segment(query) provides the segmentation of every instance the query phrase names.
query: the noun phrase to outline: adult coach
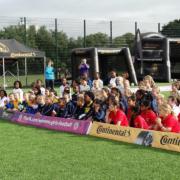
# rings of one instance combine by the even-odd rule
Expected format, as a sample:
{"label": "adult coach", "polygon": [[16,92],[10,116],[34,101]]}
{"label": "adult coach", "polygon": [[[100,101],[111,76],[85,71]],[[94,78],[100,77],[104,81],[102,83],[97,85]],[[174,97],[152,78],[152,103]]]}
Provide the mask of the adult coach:
{"label": "adult coach", "polygon": [[87,60],[86,59],[82,59],[80,64],[78,68],[79,68],[80,76],[83,76],[85,74],[89,75],[89,70],[90,66],[87,64]]}
{"label": "adult coach", "polygon": [[50,88],[53,89],[54,87],[55,72],[53,65],[53,61],[51,59],[50,61],[49,59],[48,64],[45,69],[45,76],[46,88]]}

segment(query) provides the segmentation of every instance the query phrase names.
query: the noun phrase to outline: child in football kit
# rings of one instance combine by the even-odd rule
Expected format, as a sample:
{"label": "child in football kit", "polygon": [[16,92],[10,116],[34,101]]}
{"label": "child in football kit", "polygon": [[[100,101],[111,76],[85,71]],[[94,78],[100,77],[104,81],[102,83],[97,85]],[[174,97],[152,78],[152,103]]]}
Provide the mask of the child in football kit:
{"label": "child in football kit", "polygon": [[76,102],[74,114],[73,113],[73,118],[77,119],[81,119],[85,116],[84,111],[84,96],[83,95],[79,95],[77,98],[77,102]]}
{"label": "child in football kit", "polygon": [[120,109],[119,108],[119,103],[118,101],[114,99],[109,106],[108,110],[106,111],[106,115],[105,119],[106,123],[107,123],[123,126],[128,126],[128,121],[126,116],[124,112]]}
{"label": "child in football kit", "polygon": [[14,106],[14,102],[15,98],[14,100],[14,95],[15,94],[11,93],[9,95],[9,101],[7,101],[6,100],[4,109],[7,111],[12,112],[16,110]]}
{"label": "child in football kit", "polygon": [[29,98],[30,94],[31,93],[25,92],[23,95],[22,107],[21,112],[25,112],[27,107],[28,107],[29,102]]}
{"label": "child in football kit", "polygon": [[102,106],[102,102],[103,103],[101,100],[97,99],[95,99],[93,103],[93,107],[92,120],[95,121],[101,122],[105,122],[105,112]]}
{"label": "child in football kit", "polygon": [[65,98],[66,108],[65,106],[66,113],[65,118],[69,118],[72,117],[75,110],[75,107],[73,103],[70,98],[70,94],[68,93],[69,94],[65,93],[63,96],[64,100]]}
{"label": "child in football kit", "polygon": [[137,115],[134,119],[133,124],[134,122],[134,127],[136,128],[145,129],[149,129],[149,127],[147,123],[141,115]]}
{"label": "child in football kit", "polygon": [[13,92],[14,94],[17,93],[19,94],[19,98],[21,102],[23,99],[23,93],[22,86],[21,82],[17,80],[17,81],[14,82],[14,87]]}
{"label": "child in football kit", "polygon": [[178,121],[178,119],[176,119],[176,118],[172,113],[172,109],[170,105],[168,104],[164,104],[159,107],[159,113],[160,117],[156,119],[157,126],[156,130],[160,130],[165,132],[169,132],[180,133],[180,125]]}
{"label": "child in football kit", "polygon": [[78,97],[80,93],[80,89],[78,84],[77,86],[76,84],[71,88],[73,88],[72,91],[73,89],[72,100],[73,104],[75,104],[76,105]]}
{"label": "child in football kit", "polygon": [[41,114],[43,109],[45,105],[45,99],[43,95],[39,95],[38,97],[37,95],[37,106],[38,104],[37,112],[38,110],[37,114]]}
{"label": "child in football kit", "polygon": [[59,99],[58,104],[56,104],[54,109],[55,113],[55,116],[63,118],[67,117],[66,116],[67,111],[66,110],[66,101],[64,97],[60,98]]}
{"label": "child in football kit", "polygon": [[42,109],[41,111],[41,115],[48,116],[54,116],[54,106],[52,97],[45,97],[45,104]]}
{"label": "child in football kit", "polygon": [[135,95],[133,95],[127,98],[128,107],[127,114],[127,118],[129,122],[129,123],[131,127],[131,122],[130,124],[132,116],[132,110],[136,105],[136,100]]}
{"label": "child in football kit", "polygon": [[19,105],[23,102],[20,100],[20,96],[19,93],[14,93],[14,107],[17,111],[19,109]]}
{"label": "child in football kit", "polygon": [[[145,123],[146,122],[148,126],[149,127],[147,128],[152,130],[156,124],[156,120],[157,116],[153,110],[151,108],[151,101],[147,99],[145,99],[141,102],[140,109],[140,113],[141,117],[145,120],[144,125]],[[139,125],[142,126],[143,126],[143,125]],[[142,120],[141,121],[142,123]]]}
{"label": "child in football kit", "polygon": [[25,109],[24,111],[26,112],[24,113],[35,114],[37,113],[37,111],[38,106],[36,102],[36,97],[32,92],[29,96],[29,99],[28,104]]}
{"label": "child in football kit", "polygon": [[86,93],[85,91],[84,98],[84,113],[85,115],[83,119],[87,119],[91,117],[93,112],[93,105],[94,95],[91,91],[87,91]]}
{"label": "child in football kit", "polygon": [[168,103],[171,107],[174,115],[175,115],[177,118],[180,112],[180,105],[179,107],[178,99],[174,96],[169,96],[168,99]]}
{"label": "child in football kit", "polygon": [[90,90],[90,86],[88,85],[87,78],[81,78],[80,83],[80,87],[79,85],[80,89],[80,92],[85,92]]}

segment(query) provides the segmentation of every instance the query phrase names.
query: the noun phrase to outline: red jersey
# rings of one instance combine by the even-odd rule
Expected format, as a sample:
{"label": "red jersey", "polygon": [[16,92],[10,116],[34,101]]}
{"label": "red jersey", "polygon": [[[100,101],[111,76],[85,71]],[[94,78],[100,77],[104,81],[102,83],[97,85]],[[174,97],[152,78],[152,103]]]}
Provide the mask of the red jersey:
{"label": "red jersey", "polygon": [[132,109],[129,107],[127,111],[127,118],[129,122],[131,121],[132,113]]}
{"label": "red jersey", "polygon": [[179,124],[180,122],[180,114],[179,112],[178,118]]}
{"label": "red jersey", "polygon": [[118,109],[116,112],[112,111],[109,113],[108,119],[110,119],[113,123],[114,124],[116,125],[118,122],[119,121],[121,121],[120,125],[123,126],[128,126],[128,122],[127,118],[125,114],[122,110]]}
{"label": "red jersey", "polygon": [[149,109],[149,110],[142,111],[140,115],[144,118],[149,127],[149,129],[152,129],[152,126],[156,124],[156,120],[157,116],[154,112],[155,111],[153,111]]}
{"label": "red jersey", "polygon": [[171,114],[170,113],[167,117],[162,120],[162,122],[163,126],[167,128],[171,128],[171,132],[180,133],[180,125],[177,119]]}
{"label": "red jersey", "polygon": [[148,129],[149,129],[149,127],[147,123],[144,118],[140,115],[138,115],[134,120],[134,124],[135,128]]}

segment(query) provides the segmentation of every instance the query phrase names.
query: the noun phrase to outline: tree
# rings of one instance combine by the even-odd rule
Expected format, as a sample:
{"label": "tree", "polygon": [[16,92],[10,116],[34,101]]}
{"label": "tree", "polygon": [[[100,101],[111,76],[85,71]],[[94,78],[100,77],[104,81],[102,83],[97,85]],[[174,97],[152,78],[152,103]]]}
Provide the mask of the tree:
{"label": "tree", "polygon": [[86,46],[89,47],[104,47],[109,45],[109,38],[107,34],[102,33],[98,32],[98,33],[88,35],[86,38]]}
{"label": "tree", "polygon": [[36,36],[36,44],[38,48],[39,49],[46,52],[46,56],[51,58],[54,59],[55,57],[55,41],[52,36],[52,33],[51,32],[47,30],[45,26],[41,26],[38,30]]}
{"label": "tree", "polygon": [[83,47],[83,45],[84,39],[82,37],[78,37],[77,39],[70,37],[68,43],[68,47],[70,50],[74,48],[79,48]]}
{"label": "tree", "polygon": [[134,43],[134,38],[135,38],[134,34],[130,33],[127,33],[121,36],[119,36],[113,39],[113,47],[129,47],[129,48],[131,52],[133,51]]}
{"label": "tree", "polygon": [[29,26],[29,28],[27,30],[27,44],[28,46],[33,48],[37,48],[36,39],[36,32],[37,34],[36,29],[34,25],[33,25]]}
{"label": "tree", "polygon": [[171,37],[180,37],[180,19],[176,19],[176,20],[169,22],[168,24],[163,26],[162,29],[161,33],[166,36]]}
{"label": "tree", "polygon": [[[58,32],[57,31],[57,39],[58,55],[58,60],[56,66],[57,67],[61,66],[63,62],[67,62],[67,60],[69,56],[68,41],[68,36],[62,31]],[[55,34],[55,32],[51,32],[53,33],[53,37],[55,37],[56,39]]]}
{"label": "tree", "polygon": [[0,31],[0,38],[7,39],[17,39],[15,40],[22,42],[23,44],[25,37],[25,33],[24,26],[22,25],[11,25],[7,27],[2,28],[4,29]]}

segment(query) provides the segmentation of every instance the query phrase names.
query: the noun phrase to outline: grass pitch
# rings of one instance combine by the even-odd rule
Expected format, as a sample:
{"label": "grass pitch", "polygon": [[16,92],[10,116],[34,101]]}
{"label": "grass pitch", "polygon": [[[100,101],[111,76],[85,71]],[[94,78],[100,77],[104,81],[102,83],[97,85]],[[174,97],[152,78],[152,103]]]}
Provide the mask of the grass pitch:
{"label": "grass pitch", "polygon": [[0,180],[81,180],[108,180],[112,179],[123,180],[129,179],[136,180],[152,179],[163,180],[179,180],[180,176],[180,155],[179,153],[145,147],[103,139],[87,136],[82,136],[59,132],[18,125],[2,120],[0,120]]}

